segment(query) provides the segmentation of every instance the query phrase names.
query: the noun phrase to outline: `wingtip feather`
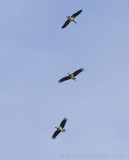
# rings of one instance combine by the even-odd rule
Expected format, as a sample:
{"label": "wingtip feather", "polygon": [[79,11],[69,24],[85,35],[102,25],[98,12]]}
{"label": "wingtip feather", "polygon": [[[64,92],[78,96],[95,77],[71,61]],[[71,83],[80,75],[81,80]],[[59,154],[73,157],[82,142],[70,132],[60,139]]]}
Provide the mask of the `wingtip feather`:
{"label": "wingtip feather", "polygon": [[63,119],[66,121],[69,119],[65,118]]}

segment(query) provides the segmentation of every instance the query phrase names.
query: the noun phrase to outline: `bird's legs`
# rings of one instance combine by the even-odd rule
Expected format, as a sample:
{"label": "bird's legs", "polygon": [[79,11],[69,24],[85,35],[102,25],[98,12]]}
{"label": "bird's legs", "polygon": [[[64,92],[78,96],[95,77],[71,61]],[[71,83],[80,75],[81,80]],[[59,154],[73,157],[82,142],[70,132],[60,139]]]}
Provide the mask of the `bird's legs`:
{"label": "bird's legs", "polygon": [[74,23],[77,24],[76,21],[73,20]]}

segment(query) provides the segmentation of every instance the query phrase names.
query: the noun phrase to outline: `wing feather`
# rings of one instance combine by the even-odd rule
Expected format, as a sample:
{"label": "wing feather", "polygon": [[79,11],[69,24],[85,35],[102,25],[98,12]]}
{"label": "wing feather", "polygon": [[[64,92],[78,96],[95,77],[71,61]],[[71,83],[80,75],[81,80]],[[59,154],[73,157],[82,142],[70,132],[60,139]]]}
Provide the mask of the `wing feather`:
{"label": "wing feather", "polygon": [[75,76],[79,74],[81,72],[85,70],[82,68],[78,70],[73,73],[74,75]]}
{"label": "wing feather", "polygon": [[64,81],[71,79],[69,78],[71,77],[68,76],[64,77],[58,81],[60,83]]}
{"label": "wing feather", "polygon": [[62,27],[62,29],[66,27],[70,22],[71,21],[67,20]]}
{"label": "wing feather", "polygon": [[53,139],[57,138],[55,137],[62,131],[56,130],[53,135],[52,138]]}
{"label": "wing feather", "polygon": [[60,125],[63,129],[65,125],[65,124],[67,120],[68,119],[64,118]]}
{"label": "wing feather", "polygon": [[74,18],[79,15],[82,11],[83,10],[79,10],[79,11],[75,13],[70,17],[74,17]]}

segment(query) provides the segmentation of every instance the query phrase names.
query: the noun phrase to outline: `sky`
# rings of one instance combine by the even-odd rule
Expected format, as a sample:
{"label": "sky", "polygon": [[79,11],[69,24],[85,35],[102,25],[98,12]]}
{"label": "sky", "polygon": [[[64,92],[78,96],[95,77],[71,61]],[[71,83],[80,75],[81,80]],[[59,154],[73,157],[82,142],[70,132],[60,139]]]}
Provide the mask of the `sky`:
{"label": "sky", "polygon": [[[129,160],[129,0],[72,0],[66,1],[54,0],[1,0],[0,3],[0,160],[73,160],[100,160],[104,159],[109,160]],[[85,71],[78,75],[76,82],[72,80],[59,84],[58,80],[68,74],[73,72],[83,67]],[[60,29],[66,20],[66,16],[70,16],[82,8],[82,13],[76,19],[77,25],[72,22],[64,29]],[[65,126],[66,132],[60,134],[53,141],[52,136],[55,131],[54,127],[58,127],[63,118],[67,118],[68,120]]]}

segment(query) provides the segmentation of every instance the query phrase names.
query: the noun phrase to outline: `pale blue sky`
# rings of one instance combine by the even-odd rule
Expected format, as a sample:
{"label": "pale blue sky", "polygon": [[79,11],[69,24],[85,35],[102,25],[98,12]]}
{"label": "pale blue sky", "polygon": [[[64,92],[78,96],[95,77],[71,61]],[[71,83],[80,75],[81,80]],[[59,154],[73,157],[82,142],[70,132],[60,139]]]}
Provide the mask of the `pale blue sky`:
{"label": "pale blue sky", "polygon": [[[54,160],[75,159],[79,160],[86,159],[86,160],[93,159],[98,160],[106,159],[129,160],[129,0],[72,0],[66,1],[54,0],[1,0],[0,3],[0,160]],[[61,84],[58,83],[58,80],[69,73],[73,72],[80,68],[85,68],[84,72],[78,75],[76,82],[70,80]],[[68,118],[65,128],[67,132],[60,134],[54,141],[51,137],[55,130],[54,126],[58,126],[64,117]],[[63,31],[60,27],[64,24],[66,17],[71,15],[82,8],[83,12],[76,18],[77,25],[71,22]]]}

